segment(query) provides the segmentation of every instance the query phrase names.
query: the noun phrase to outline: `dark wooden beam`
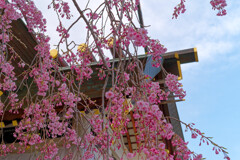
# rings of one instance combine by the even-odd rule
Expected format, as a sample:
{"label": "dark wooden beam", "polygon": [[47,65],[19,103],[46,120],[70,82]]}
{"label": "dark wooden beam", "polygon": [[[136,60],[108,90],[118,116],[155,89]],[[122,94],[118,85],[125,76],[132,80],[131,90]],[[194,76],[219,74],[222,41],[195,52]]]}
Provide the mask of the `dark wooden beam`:
{"label": "dark wooden beam", "polygon": [[[134,132],[135,134],[136,142],[138,142],[138,139],[137,134],[138,134],[137,130],[135,126],[135,121],[133,115],[133,111],[130,111],[131,120],[133,125]],[[137,147],[139,147],[139,143],[137,143]]]}
{"label": "dark wooden beam", "polygon": [[127,132],[126,133],[128,143],[129,149],[130,152],[133,153],[133,151],[130,138],[128,131],[128,128],[126,127]]}
{"label": "dark wooden beam", "polygon": [[159,104],[165,104],[178,102],[183,101],[185,101],[185,99],[180,99],[178,100],[171,100],[163,101]]}
{"label": "dark wooden beam", "polygon": [[167,52],[166,55],[165,53],[163,57],[169,58],[173,57],[176,52],[179,56],[179,59],[181,64],[194,62],[198,62],[198,58],[197,49],[195,48],[189,48],[191,49],[177,50],[179,51]]}

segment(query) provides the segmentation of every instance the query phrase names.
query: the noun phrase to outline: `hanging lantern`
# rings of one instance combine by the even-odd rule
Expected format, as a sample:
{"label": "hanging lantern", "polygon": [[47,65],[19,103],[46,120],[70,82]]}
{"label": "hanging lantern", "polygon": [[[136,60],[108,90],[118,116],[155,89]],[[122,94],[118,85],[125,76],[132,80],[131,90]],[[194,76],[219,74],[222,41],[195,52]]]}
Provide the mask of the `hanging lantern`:
{"label": "hanging lantern", "polygon": [[57,58],[58,54],[58,51],[56,49],[52,49],[50,52],[50,56],[54,59]]}
{"label": "hanging lantern", "polygon": [[124,103],[123,101],[123,105],[125,108],[125,114],[127,114],[131,111],[132,111],[134,107],[131,102],[131,101],[130,97],[129,99],[125,99]]}
{"label": "hanging lantern", "polygon": [[85,52],[89,49],[88,48],[87,44],[83,43],[79,45],[77,49],[79,52]]}
{"label": "hanging lantern", "polygon": [[113,48],[113,44],[114,40],[112,36],[111,38],[108,39],[107,43],[109,47],[109,48]]}
{"label": "hanging lantern", "polygon": [[[114,42],[114,38],[112,37],[110,37],[107,41],[108,46],[113,56],[114,55],[115,57],[116,58],[123,58],[124,56],[121,46],[120,48],[116,43],[115,50],[115,56],[114,54],[113,47]],[[116,40],[117,42],[117,39]]]}

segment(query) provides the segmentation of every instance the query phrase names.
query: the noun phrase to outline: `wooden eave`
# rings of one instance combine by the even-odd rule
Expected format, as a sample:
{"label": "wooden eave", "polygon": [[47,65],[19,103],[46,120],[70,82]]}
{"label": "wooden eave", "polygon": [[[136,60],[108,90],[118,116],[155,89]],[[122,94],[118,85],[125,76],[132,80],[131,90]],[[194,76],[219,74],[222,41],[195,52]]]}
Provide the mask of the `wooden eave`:
{"label": "wooden eave", "polygon": [[[9,29],[11,30],[10,35],[11,39],[9,43],[8,43],[12,48],[17,55],[27,64],[30,65],[35,56],[36,56],[37,52],[34,48],[37,44],[37,43],[31,34],[29,33],[27,28],[24,23],[21,19],[19,19],[17,20],[12,22],[11,25],[12,27]],[[14,72],[18,75],[25,71],[26,70],[26,66],[23,68],[18,67],[18,62],[19,64],[20,60],[21,59],[17,58],[13,61],[12,60],[12,64],[14,67]],[[7,57],[10,58],[10,56]]]}
{"label": "wooden eave", "polygon": [[[37,52],[35,49],[36,45],[38,44],[33,33],[29,33],[27,28],[23,20],[19,19],[18,20],[12,21],[9,35],[11,38],[11,39],[8,44],[9,45],[11,46],[14,51],[25,63],[29,65],[34,64],[34,62],[32,62],[37,54]],[[14,72],[18,75],[25,71],[27,69],[27,65],[23,68],[18,67],[18,62],[20,62],[20,60],[21,59],[17,58],[11,62],[14,67]],[[57,62],[61,65],[59,66],[65,67],[69,65],[63,60],[60,60],[60,56],[61,58],[60,54],[57,59]],[[8,50],[8,54],[10,51],[11,50]],[[10,57],[9,55],[8,58]]]}
{"label": "wooden eave", "polygon": [[[191,48],[189,49],[181,50],[170,52],[168,52],[162,55],[163,59],[166,61],[168,61],[164,63],[167,63],[170,60],[175,59],[179,59],[181,64],[194,62],[198,62],[197,48]],[[142,54],[144,55],[139,55],[135,58],[137,58],[143,62],[144,60],[146,63],[147,58],[151,56],[152,55],[146,54]],[[121,59],[122,61],[125,59],[122,59],[116,58],[114,59],[109,60],[110,63],[115,62],[115,63],[120,61]],[[61,66],[60,71],[66,71],[70,70],[70,69],[69,65],[68,67],[62,67]],[[88,65],[92,67],[99,66],[98,63],[98,62],[93,62]],[[128,56],[126,59],[127,60],[129,60]]]}
{"label": "wooden eave", "polygon": [[178,54],[181,65],[182,64],[194,62],[198,62],[198,57],[197,48],[191,48],[187,49],[175,51],[165,53],[167,54],[164,54],[163,58],[164,57],[167,59],[175,57],[175,54]]}
{"label": "wooden eave", "polygon": [[[196,60],[195,58],[197,54],[196,49],[192,48],[191,49],[181,50],[179,51],[169,52],[163,55],[163,59],[164,59],[163,65],[167,72],[178,76],[180,81],[182,79],[182,75],[181,68],[180,64],[194,62],[196,62],[197,58]],[[84,81],[84,82],[81,88],[81,91],[87,95],[92,98],[96,98],[100,95],[102,95],[102,89],[104,85],[104,80],[99,80],[98,74],[98,70],[96,69],[100,68],[100,67],[97,62],[94,62],[90,64],[90,65],[93,71],[93,72],[91,76],[92,78],[87,81]],[[140,55],[136,57],[141,61],[142,61],[144,65],[147,63],[147,60],[150,55]],[[60,71],[66,72],[70,71],[70,67],[63,67],[59,69],[61,70]],[[120,59],[116,58],[117,59],[110,60],[110,63],[115,62],[116,66],[120,60]],[[110,79],[107,85],[107,89],[111,89],[111,79]],[[159,77],[158,80],[161,80],[165,77]],[[162,76],[162,71],[158,74]],[[128,58],[126,58],[127,62]],[[125,60],[123,59],[122,59],[121,60]]]}

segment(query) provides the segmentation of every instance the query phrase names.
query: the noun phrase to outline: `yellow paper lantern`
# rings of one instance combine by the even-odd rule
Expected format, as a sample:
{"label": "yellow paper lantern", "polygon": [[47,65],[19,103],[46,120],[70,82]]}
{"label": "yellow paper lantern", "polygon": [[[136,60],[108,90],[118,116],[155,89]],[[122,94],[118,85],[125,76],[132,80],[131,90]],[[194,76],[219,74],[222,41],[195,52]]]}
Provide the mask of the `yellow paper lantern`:
{"label": "yellow paper lantern", "polygon": [[4,128],[5,126],[4,122],[0,122],[0,128]]}
{"label": "yellow paper lantern", "polygon": [[99,115],[100,113],[99,109],[95,109],[93,110],[94,114]]}
{"label": "yellow paper lantern", "polygon": [[50,52],[50,56],[54,59],[57,58],[58,54],[58,51],[56,49],[52,49]]}
{"label": "yellow paper lantern", "polygon": [[113,44],[114,40],[112,36],[111,38],[109,38],[107,43],[110,48],[113,48]]}
{"label": "yellow paper lantern", "polygon": [[85,52],[87,50],[88,46],[84,43],[83,43],[79,45],[77,49],[77,50],[81,52]]}
{"label": "yellow paper lantern", "polygon": [[112,145],[116,144],[115,143],[114,139],[113,141],[112,139]]}
{"label": "yellow paper lantern", "polygon": [[134,107],[131,102],[131,99],[125,99],[124,103],[123,101],[123,106],[124,106],[129,108],[125,110],[125,113],[128,114],[131,110],[132,112],[133,107]]}
{"label": "yellow paper lantern", "polygon": [[3,94],[2,90],[1,92],[0,90],[0,96],[4,95]]}
{"label": "yellow paper lantern", "polygon": [[79,111],[81,112],[81,116],[85,115],[85,111]]}
{"label": "yellow paper lantern", "polygon": [[165,151],[169,154],[170,153],[168,149],[165,149]]}
{"label": "yellow paper lantern", "polygon": [[12,123],[13,126],[17,126],[18,124],[17,120],[13,120]]}

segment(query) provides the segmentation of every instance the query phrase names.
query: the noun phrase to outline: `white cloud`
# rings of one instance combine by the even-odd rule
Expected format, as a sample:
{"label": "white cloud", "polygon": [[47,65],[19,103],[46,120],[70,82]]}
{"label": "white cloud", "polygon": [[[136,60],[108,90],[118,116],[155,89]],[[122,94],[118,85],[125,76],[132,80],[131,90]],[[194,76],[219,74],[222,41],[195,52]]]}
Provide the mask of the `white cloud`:
{"label": "white cloud", "polygon": [[202,40],[199,44],[195,45],[198,47],[199,57],[200,60],[209,59],[215,59],[217,55],[218,56],[222,56],[221,55],[229,53],[229,51],[233,49],[233,45],[235,45],[230,41],[206,41]]}
{"label": "white cloud", "polygon": [[[151,24],[149,31],[153,37],[157,38],[171,50],[175,50],[195,47],[198,47],[198,52],[200,61],[206,62],[209,60],[213,60],[215,56],[218,56],[229,53],[232,50],[238,48],[238,42],[233,38],[239,36],[240,36],[240,18],[238,15],[240,14],[240,10],[236,8],[229,11],[227,17],[219,17],[215,16],[217,11],[213,11],[208,1],[190,1],[186,5],[187,9],[186,14],[180,15],[178,20],[171,20],[171,14],[169,14],[173,12],[173,6],[178,3],[175,1],[149,1],[145,2],[145,0],[142,5],[143,10],[144,20],[146,25]],[[239,4],[239,2],[229,1],[230,5],[233,6],[233,3]]]}

